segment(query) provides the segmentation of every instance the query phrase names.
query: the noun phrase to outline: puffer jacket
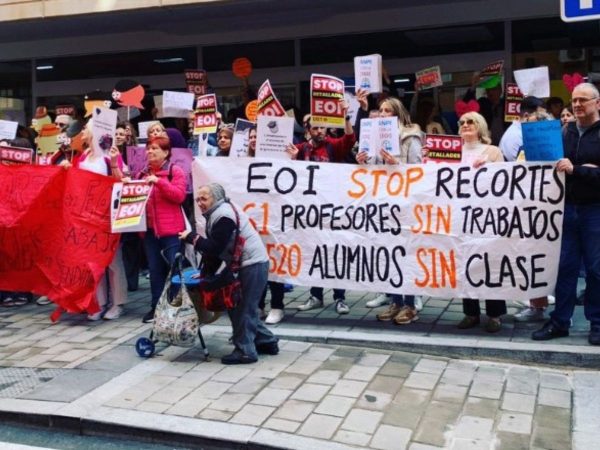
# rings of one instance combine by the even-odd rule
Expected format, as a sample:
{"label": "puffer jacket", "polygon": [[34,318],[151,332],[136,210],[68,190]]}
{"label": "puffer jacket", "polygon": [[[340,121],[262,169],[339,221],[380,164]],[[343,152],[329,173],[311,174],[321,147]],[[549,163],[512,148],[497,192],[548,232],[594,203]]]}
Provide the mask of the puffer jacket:
{"label": "puffer jacket", "polygon": [[[569,123],[563,133],[563,140],[565,155],[574,165],[573,175],[566,175],[566,203],[575,204],[600,204],[600,121],[598,121],[592,125],[580,136],[575,122]],[[584,166],[584,164],[592,164],[599,167],[594,167]]]}
{"label": "puffer jacket", "polygon": [[[160,171],[154,173],[159,179],[155,184],[151,192],[147,205],[147,220],[148,228],[153,229],[156,237],[160,237],[176,235],[180,232],[185,230],[185,221],[181,207],[186,195],[186,177],[184,172],[180,167],[169,162],[165,162]],[[148,174],[147,172],[140,174],[142,178]]]}

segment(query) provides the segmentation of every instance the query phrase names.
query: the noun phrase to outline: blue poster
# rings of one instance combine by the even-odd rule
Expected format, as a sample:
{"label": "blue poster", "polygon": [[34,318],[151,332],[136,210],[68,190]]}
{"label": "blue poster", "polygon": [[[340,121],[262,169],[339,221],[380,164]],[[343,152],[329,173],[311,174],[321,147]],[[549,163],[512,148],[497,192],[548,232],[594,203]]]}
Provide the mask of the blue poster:
{"label": "blue poster", "polygon": [[526,122],[522,123],[523,144],[525,155],[527,161],[556,161],[564,157],[561,124],[559,120],[547,120],[535,122]]}

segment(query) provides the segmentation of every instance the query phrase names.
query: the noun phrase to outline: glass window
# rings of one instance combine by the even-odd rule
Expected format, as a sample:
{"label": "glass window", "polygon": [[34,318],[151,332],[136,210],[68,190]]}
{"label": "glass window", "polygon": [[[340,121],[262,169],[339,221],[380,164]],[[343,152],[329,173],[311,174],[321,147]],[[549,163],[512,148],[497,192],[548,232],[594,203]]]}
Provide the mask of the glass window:
{"label": "glass window", "polygon": [[294,65],[294,41],[274,41],[272,42],[211,46],[203,47],[203,68],[209,71],[231,70],[231,66],[234,59],[241,57],[247,57],[255,68],[282,67]]}

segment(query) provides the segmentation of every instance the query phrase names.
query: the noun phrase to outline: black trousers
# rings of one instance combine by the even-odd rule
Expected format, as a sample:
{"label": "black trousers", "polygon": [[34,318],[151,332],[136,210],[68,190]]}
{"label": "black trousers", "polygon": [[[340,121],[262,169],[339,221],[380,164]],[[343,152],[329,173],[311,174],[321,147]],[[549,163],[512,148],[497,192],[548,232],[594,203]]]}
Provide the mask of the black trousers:
{"label": "black trousers", "polygon": [[[502,300],[485,300],[486,310],[486,316],[494,318],[499,317],[507,313],[506,301]],[[465,315],[472,316],[478,316],[481,314],[481,310],[479,300],[475,299],[463,299],[463,311]]]}
{"label": "black trousers", "polygon": [[[268,287],[271,293],[271,309],[284,309],[284,305],[283,301],[284,295],[284,284],[282,283],[268,281]],[[259,309],[264,309],[267,290],[266,286],[259,302]]]}

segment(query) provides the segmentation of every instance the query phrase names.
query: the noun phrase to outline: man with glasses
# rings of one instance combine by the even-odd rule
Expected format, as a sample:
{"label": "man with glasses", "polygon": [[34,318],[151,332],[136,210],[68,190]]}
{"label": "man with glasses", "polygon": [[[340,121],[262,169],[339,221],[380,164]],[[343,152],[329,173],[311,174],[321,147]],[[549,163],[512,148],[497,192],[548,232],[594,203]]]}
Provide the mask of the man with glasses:
{"label": "man with glasses", "polygon": [[597,88],[589,83],[581,83],[572,91],[572,103],[576,121],[569,123],[563,135],[565,158],[558,161],[557,170],[566,173],[566,193],[561,252],[555,293],[556,297],[555,309],[550,315],[550,320],[539,330],[532,334],[532,340],[547,340],[569,335],[570,322],[576,302],[577,281],[582,257],[586,271],[586,285],[584,305],[585,316],[590,322],[589,344],[600,345],[600,112],[600,95]]}

